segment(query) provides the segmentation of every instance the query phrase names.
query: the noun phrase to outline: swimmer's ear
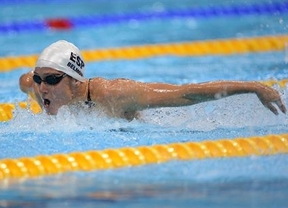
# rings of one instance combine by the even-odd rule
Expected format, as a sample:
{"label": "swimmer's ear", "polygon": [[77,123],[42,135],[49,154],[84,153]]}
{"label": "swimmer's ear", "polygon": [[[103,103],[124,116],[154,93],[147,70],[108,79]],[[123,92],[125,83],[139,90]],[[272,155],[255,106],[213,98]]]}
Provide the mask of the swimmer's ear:
{"label": "swimmer's ear", "polygon": [[81,81],[74,79],[76,87],[77,85],[78,87],[81,83]]}
{"label": "swimmer's ear", "polygon": [[70,81],[70,85],[73,87],[78,87],[80,85],[80,81],[77,80],[71,77]]}

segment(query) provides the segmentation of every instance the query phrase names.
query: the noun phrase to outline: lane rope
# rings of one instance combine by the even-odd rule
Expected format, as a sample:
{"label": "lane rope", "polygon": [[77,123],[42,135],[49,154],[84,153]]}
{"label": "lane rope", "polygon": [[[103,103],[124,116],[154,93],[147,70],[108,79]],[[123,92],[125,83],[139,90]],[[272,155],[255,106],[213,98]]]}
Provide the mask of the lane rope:
{"label": "lane rope", "polygon": [[136,21],[140,22],[157,19],[163,20],[177,18],[198,18],[225,17],[249,15],[261,15],[268,14],[277,15],[288,12],[288,1],[282,2],[277,2],[263,3],[261,4],[257,3],[248,5],[223,5],[201,7],[182,9],[172,9],[160,11],[152,11],[122,14],[115,14],[82,16],[67,18],[55,18],[40,20],[9,22],[0,24],[0,34],[7,34],[11,33],[43,31],[50,29],[57,30],[68,30],[79,27],[96,27],[132,21]]}
{"label": "lane rope", "polygon": [[16,5],[31,4],[31,3],[33,4],[37,4],[41,3],[39,4],[48,3],[68,3],[75,2],[79,3],[79,0],[1,0],[1,4],[4,5]]}
{"label": "lane rope", "polygon": [[34,100],[32,100],[28,102],[19,102],[18,104],[6,103],[0,103],[0,122],[5,122],[10,121],[13,117],[13,113],[15,109],[19,107],[19,108],[28,110],[35,114],[42,112],[42,110],[38,103]]}
{"label": "lane rope", "polygon": [[[83,50],[82,53],[84,59],[87,63],[96,61],[115,60],[129,60],[161,56],[193,56],[216,55],[228,55],[248,53],[257,52],[261,52],[285,50],[285,46],[288,42],[288,35],[277,35],[275,36],[266,36],[245,38],[223,39],[219,40],[197,41],[174,43],[161,44],[143,45],[118,48],[87,50]],[[38,55],[22,55],[24,56],[4,57],[0,58],[0,72],[10,71],[14,69],[25,68],[34,68]]]}
{"label": "lane rope", "polygon": [[[18,104],[6,103],[0,103],[0,122],[6,122],[11,120],[12,118],[13,120],[13,112],[18,106],[23,109],[26,109],[34,113],[35,114],[42,112],[41,108],[35,100],[31,99],[30,100],[29,102],[19,102]],[[272,87],[273,86],[277,86],[281,88],[283,88],[287,87],[288,83],[288,79],[285,79],[281,80],[271,80],[259,81],[262,83]]]}
{"label": "lane rope", "polygon": [[130,147],[121,148],[117,149],[95,150],[84,152],[75,152],[66,154],[41,155],[33,157],[25,157],[17,159],[4,159],[0,160],[0,179],[45,176],[75,171],[91,171],[111,169],[144,165],[153,164],[157,164],[174,160],[195,160],[213,158],[223,158],[255,156],[282,154],[288,154],[288,134],[276,135],[258,136],[247,138],[223,139],[210,141],[162,144],[150,146]]}

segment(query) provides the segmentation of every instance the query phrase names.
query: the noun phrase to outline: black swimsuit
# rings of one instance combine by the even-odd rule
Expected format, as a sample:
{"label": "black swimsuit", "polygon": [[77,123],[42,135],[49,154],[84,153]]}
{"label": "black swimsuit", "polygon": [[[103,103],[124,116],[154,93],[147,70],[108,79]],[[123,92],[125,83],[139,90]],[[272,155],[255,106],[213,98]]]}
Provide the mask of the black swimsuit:
{"label": "black swimsuit", "polygon": [[89,79],[88,82],[88,87],[87,100],[85,102],[86,105],[88,105],[88,107],[91,107],[95,105],[95,103],[91,100],[90,89],[90,80],[92,79]]}

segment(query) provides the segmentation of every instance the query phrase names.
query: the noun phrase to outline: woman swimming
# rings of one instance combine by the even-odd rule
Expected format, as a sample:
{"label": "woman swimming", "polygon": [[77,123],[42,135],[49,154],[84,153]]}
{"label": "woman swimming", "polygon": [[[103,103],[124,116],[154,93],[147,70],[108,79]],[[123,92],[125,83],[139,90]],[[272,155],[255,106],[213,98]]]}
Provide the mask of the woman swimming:
{"label": "woman swimming", "polygon": [[108,80],[100,77],[89,79],[84,79],[85,64],[78,48],[74,44],[61,40],[52,44],[42,51],[38,59],[34,70],[21,76],[19,82],[21,90],[26,93],[32,95],[46,112],[51,115],[56,115],[59,108],[65,105],[74,105],[78,103],[87,103],[92,109],[95,103],[109,116],[124,118],[130,120],[137,118],[138,112],[144,109],[162,107],[175,107],[186,106],[222,98],[233,95],[247,93],[255,93],[264,106],[271,110],[274,114],[278,115],[278,109],[272,104],[275,103],[282,112],[286,114],[286,108],[282,101],[278,92],[274,89],[258,82],[226,81],[218,81],[195,84],[174,85],[166,83],[145,83],[127,79],[120,79]]}

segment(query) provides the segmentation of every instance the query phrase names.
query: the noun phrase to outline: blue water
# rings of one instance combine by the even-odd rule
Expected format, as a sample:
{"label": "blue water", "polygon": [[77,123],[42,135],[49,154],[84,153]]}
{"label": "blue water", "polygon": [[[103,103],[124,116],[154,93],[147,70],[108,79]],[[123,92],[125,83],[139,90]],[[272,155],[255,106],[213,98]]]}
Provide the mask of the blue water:
{"label": "blue water", "polygon": [[[69,173],[32,179],[6,180],[0,182],[0,207],[162,207],[287,207],[288,185],[288,155],[186,161],[179,161],[113,170]],[[85,112],[71,113],[72,109],[63,108],[55,118],[44,114],[34,115],[26,110],[15,109],[13,121],[0,123],[0,159],[71,152],[178,142],[212,140],[260,135],[288,133],[288,116],[281,114],[276,116],[263,107],[255,95],[239,95],[216,101],[183,108],[166,108],[142,111],[143,121],[129,121],[107,118],[99,112],[89,113]],[[173,18],[132,21],[97,26],[81,27],[66,31],[47,30],[0,34],[0,56],[37,54],[49,44],[59,39],[66,39],[73,42],[82,49],[89,49],[175,42],[268,35],[287,34],[287,13],[232,16],[228,18],[224,16],[204,18]],[[166,56],[135,60],[102,61],[87,64],[86,77],[100,76],[110,79],[124,77],[146,82],[166,82],[177,84],[227,79],[232,80],[254,80],[283,79],[287,78],[287,52],[278,52],[256,53],[228,56],[182,57],[170,57]],[[217,5],[212,1],[181,1],[176,4],[173,0],[159,1],[122,0],[96,1],[36,1],[28,0],[20,2],[16,1],[4,1],[0,8],[0,24],[16,21],[31,21],[57,17],[77,17],[85,15],[124,14],[131,12],[148,12],[176,9],[205,7],[274,2],[278,1],[219,1]],[[31,70],[27,68],[20,68],[12,71],[0,73],[0,103],[14,103],[28,99],[18,88],[19,75]],[[276,87],[281,92],[284,102],[288,105],[287,87],[283,89]]]}

